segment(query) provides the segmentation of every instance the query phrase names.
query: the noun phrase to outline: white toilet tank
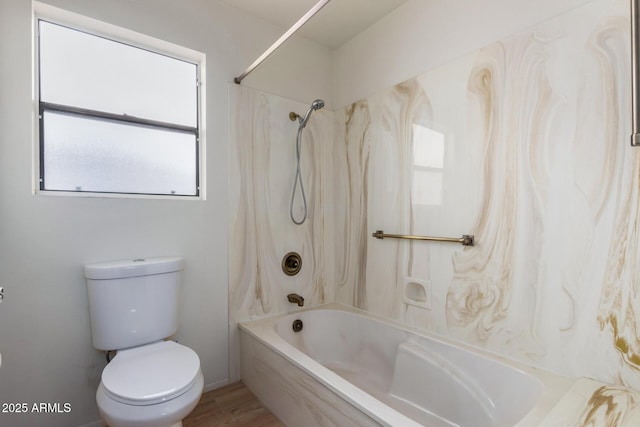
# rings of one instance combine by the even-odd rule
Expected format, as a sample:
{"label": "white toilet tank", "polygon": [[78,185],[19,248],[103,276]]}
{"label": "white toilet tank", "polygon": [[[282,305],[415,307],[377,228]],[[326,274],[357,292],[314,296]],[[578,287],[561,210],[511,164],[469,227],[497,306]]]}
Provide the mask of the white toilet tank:
{"label": "white toilet tank", "polygon": [[144,259],[126,260],[89,264],[84,267],[87,283],[93,345],[100,350],[118,350],[137,346],[166,338],[174,334],[178,327],[179,283],[179,273],[183,267],[183,260],[179,257],[160,257]]}

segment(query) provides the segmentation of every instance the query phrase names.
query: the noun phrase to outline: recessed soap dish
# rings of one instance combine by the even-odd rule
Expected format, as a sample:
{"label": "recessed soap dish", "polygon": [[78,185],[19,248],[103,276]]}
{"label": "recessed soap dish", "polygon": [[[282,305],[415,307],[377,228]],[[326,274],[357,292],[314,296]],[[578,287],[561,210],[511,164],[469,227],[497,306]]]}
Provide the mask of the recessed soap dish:
{"label": "recessed soap dish", "polygon": [[405,277],[404,284],[404,288],[403,303],[409,305],[430,310],[431,308],[431,280],[423,280],[409,277]]}

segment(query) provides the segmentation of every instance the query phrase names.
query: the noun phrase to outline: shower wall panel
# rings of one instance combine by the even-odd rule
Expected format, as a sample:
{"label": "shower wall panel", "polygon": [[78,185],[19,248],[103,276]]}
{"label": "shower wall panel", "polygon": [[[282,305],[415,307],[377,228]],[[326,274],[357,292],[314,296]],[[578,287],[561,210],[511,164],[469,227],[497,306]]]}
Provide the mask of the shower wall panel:
{"label": "shower wall panel", "polygon": [[[230,274],[231,378],[238,378],[236,322],[297,309],[286,300],[286,293],[299,292],[310,306],[334,300],[570,376],[583,376],[640,389],[640,342],[637,331],[640,320],[640,228],[640,151],[629,147],[630,119],[629,7],[625,0],[595,0],[332,113],[323,109],[314,114],[304,134],[302,165],[311,215],[305,225],[295,226],[287,215],[295,171],[295,124],[288,119],[289,111],[304,113],[308,105],[230,85]],[[455,237],[474,233],[477,245],[468,248],[457,244],[372,238],[371,233],[379,229],[392,233]],[[301,253],[304,265],[299,276],[287,277],[280,270],[281,257],[292,249]]]}
{"label": "shower wall panel", "polygon": [[[333,223],[341,238],[333,237],[328,243],[332,248],[336,301],[351,305],[567,375],[591,377],[608,383],[620,383],[640,389],[640,343],[637,326],[640,322],[640,207],[640,150],[629,147],[630,119],[630,82],[629,9],[627,0],[596,0],[335,112],[334,167],[328,171],[336,182]],[[370,234],[379,228],[388,233],[457,237],[474,233],[476,246],[372,238]],[[419,305],[406,304],[406,286],[420,284]]]}
{"label": "shower wall panel", "polygon": [[[298,123],[289,120],[289,111],[303,114],[310,106],[236,85],[229,85],[230,118],[229,199],[229,311],[230,333],[230,381],[239,379],[238,352],[239,347],[237,322],[269,315],[284,313],[299,308],[287,301],[287,293],[297,293],[305,298],[305,307],[333,301],[333,284],[326,279],[332,272],[331,267],[326,265],[326,241],[330,241],[331,224],[326,218],[327,199],[332,199],[328,193],[331,188],[325,181],[331,178],[331,167],[330,159],[333,128],[332,113],[326,110],[319,110],[314,113],[304,130],[301,151],[301,168],[308,206],[309,217],[303,225],[295,225],[289,217],[289,206],[296,168],[296,138]],[[296,276],[286,276],[281,269],[282,258],[290,251],[298,252],[302,258],[302,268]],[[295,204],[296,219],[300,217],[301,197],[298,193]]]}

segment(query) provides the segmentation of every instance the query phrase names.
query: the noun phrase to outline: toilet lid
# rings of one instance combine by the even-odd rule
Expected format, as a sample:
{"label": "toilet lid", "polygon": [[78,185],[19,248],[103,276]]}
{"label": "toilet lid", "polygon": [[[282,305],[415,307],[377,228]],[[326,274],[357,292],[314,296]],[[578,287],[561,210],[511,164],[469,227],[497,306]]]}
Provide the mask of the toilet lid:
{"label": "toilet lid", "polygon": [[114,399],[124,403],[135,405],[149,405],[170,400],[182,394],[194,385],[200,372],[200,362],[196,353],[191,349],[171,341],[162,341],[156,343],[120,351],[104,369],[102,375],[102,383],[107,394]]}

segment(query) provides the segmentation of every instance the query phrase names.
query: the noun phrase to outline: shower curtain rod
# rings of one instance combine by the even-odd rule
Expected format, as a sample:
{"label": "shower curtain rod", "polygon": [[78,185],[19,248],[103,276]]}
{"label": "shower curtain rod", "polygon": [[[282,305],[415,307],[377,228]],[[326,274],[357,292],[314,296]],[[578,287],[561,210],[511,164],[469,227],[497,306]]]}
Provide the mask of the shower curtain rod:
{"label": "shower curtain rod", "polygon": [[321,0],[314,6],[301,18],[286,32],[270,47],[253,63],[239,76],[234,78],[234,82],[238,84],[265,60],[310,19],[331,0]]}

